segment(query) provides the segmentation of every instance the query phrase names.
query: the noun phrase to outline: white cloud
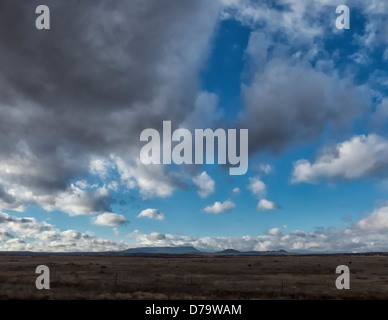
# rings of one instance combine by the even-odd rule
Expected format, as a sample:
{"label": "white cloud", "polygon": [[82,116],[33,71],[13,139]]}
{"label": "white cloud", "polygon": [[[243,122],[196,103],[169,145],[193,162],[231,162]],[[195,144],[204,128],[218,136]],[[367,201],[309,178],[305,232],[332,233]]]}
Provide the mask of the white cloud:
{"label": "white cloud", "polygon": [[261,199],[258,204],[257,209],[260,211],[266,211],[273,210],[277,209],[277,205],[273,202],[269,201],[265,199]]}
{"label": "white cloud", "polygon": [[268,175],[269,174],[273,171],[273,167],[271,165],[267,164],[260,164],[259,167],[259,172],[262,174]]}
{"label": "white cloud", "polygon": [[72,185],[65,191],[60,193],[55,197],[54,201],[54,205],[42,203],[42,207],[50,211],[55,209],[64,211],[65,212],[72,216],[81,215],[89,215],[100,211],[109,209],[109,205],[108,203],[110,196],[108,190],[104,187],[100,188],[93,192],[89,192],[81,189],[75,186],[76,185]]}
{"label": "white cloud", "polygon": [[278,235],[282,235],[281,234],[280,228],[276,227],[275,228],[269,229],[267,232],[267,234],[274,236]]}
{"label": "white cloud", "polygon": [[[383,98],[381,102],[376,106],[376,110],[372,116],[372,120],[371,118],[372,123],[371,124],[373,128],[378,129],[384,128],[384,126],[386,123],[388,119],[388,98]],[[379,83],[383,83],[384,80],[380,77],[379,76],[377,80]],[[387,81],[386,78],[385,81]]]}
{"label": "white cloud", "polygon": [[213,205],[209,206],[204,209],[205,212],[214,214],[218,214],[229,211],[235,207],[235,204],[229,200],[227,200],[223,202],[216,201]]}
{"label": "white cloud", "polygon": [[195,108],[186,118],[186,119],[182,125],[183,128],[191,129],[206,128],[211,128],[215,120],[219,119],[223,115],[218,107],[218,103],[219,99],[216,94],[204,91],[199,93],[196,99],[195,104]]}
{"label": "white cloud", "polygon": [[113,232],[115,236],[119,236],[120,234],[120,232],[118,228],[113,228]]}
{"label": "white cloud", "polygon": [[153,232],[148,235],[147,234],[147,239],[153,241],[158,241],[163,240],[165,239],[165,235],[155,232]]}
{"label": "white cloud", "polygon": [[[219,251],[230,248],[242,251],[248,251],[255,250],[259,251],[278,250],[282,249],[292,252],[352,252],[385,251],[388,244],[388,240],[386,233],[388,226],[388,209],[384,208],[377,213],[373,213],[348,228],[341,230],[334,228],[319,228],[315,231],[310,231],[296,230],[286,233],[278,227],[271,228],[263,235],[249,235],[238,237],[192,237],[183,235],[171,234],[166,234],[161,237],[150,234],[144,234],[138,231],[129,236],[137,241],[137,246],[150,246],[154,245],[165,246],[193,246],[199,250],[210,251]],[[382,223],[384,227],[379,228],[379,223]],[[284,224],[283,229],[288,228]],[[367,226],[371,223],[370,227]]]}
{"label": "white cloud", "polygon": [[38,222],[35,218],[25,217],[21,218],[13,216],[0,212],[0,250],[7,251],[21,250],[40,251],[75,251],[94,251],[99,251],[122,250],[126,249],[128,245],[122,242],[116,242],[100,238],[90,233],[81,233],[75,230],[67,230],[61,231],[54,226],[46,222]]}
{"label": "white cloud", "polygon": [[[193,246],[200,250],[211,251],[217,251],[232,248],[243,251],[256,250],[260,251],[284,249],[288,251],[307,252],[352,252],[385,251],[388,245],[387,231],[388,227],[388,207],[381,207],[349,227],[342,230],[334,228],[319,228],[315,231],[295,230],[284,234],[279,227],[270,228],[264,235],[247,235],[239,237],[193,237],[180,234],[163,234],[156,232],[144,234],[138,230],[127,236],[131,242],[135,241],[137,246]],[[32,218],[21,218],[9,215],[5,213],[0,213],[0,250],[7,251],[21,250],[42,251],[91,251],[96,252],[100,251],[123,250],[134,246],[121,241],[113,241],[97,237],[90,233],[82,233],[75,230],[67,230],[61,231],[54,226],[44,222],[39,222]]]}
{"label": "white cloud", "polygon": [[[319,23],[319,16],[324,8],[319,1],[314,1],[314,9],[312,13],[308,7],[299,1],[293,0],[281,1],[287,6],[287,10],[279,10],[264,2],[241,0],[222,0],[228,6],[223,14],[224,18],[234,17],[236,19],[249,26],[256,26],[264,24],[267,30],[271,32],[281,31],[286,33],[292,42],[297,41],[312,41],[313,38],[322,34],[326,26]],[[315,19],[310,16],[315,13]]]}
{"label": "white cloud", "polygon": [[155,197],[165,198],[171,196],[175,190],[182,186],[180,179],[172,172],[167,172],[165,166],[161,165],[144,165],[137,160],[135,164],[131,164],[120,157],[116,156],[114,160],[117,166],[118,173],[120,174],[121,181],[125,184],[128,189],[133,189],[138,186],[140,193],[144,199],[149,199]]}
{"label": "white cloud", "polygon": [[115,170],[115,166],[113,162],[108,158],[98,157],[94,157],[90,160],[89,169],[90,173],[98,176],[102,179],[107,179],[110,175],[111,171]]}
{"label": "white cloud", "polygon": [[158,210],[156,209],[150,209],[150,208],[142,211],[137,217],[140,218],[145,217],[151,219],[159,220],[163,220],[165,219],[165,215]]}
{"label": "white cloud", "polygon": [[102,226],[114,226],[114,227],[123,225],[127,222],[125,217],[123,215],[112,213],[104,213],[99,215],[93,219],[94,224]]}
{"label": "white cloud", "polygon": [[355,61],[353,62],[357,62],[355,63],[366,65],[370,63],[371,61],[371,60],[367,52],[357,52],[349,56],[349,58]]}
{"label": "white cloud", "polygon": [[265,184],[264,182],[260,180],[261,179],[257,177],[255,178],[249,178],[250,184],[249,182],[248,188],[252,193],[258,197],[264,197],[266,193],[267,189]]}
{"label": "white cloud", "polygon": [[[48,211],[59,210],[72,216],[83,215],[90,215],[98,212],[110,210],[110,203],[111,197],[106,187],[95,188],[96,186],[85,185],[84,182],[78,180],[76,184],[72,184],[64,190],[59,190],[48,193],[43,193],[34,192],[24,186],[18,185],[12,182],[8,183],[2,182],[0,178],[0,209],[11,209],[17,211],[24,211],[28,205],[37,205]],[[93,188],[93,190],[85,190],[81,187]]]}
{"label": "white cloud", "polygon": [[366,2],[360,0],[362,10],[366,20],[364,31],[363,35],[359,37],[355,37],[356,39],[359,38],[360,44],[369,49],[373,49],[373,48],[378,46],[387,44],[387,40],[384,35],[388,30],[388,24],[385,18],[383,13],[387,13],[388,9],[387,3],[383,1],[373,0]]}
{"label": "white cloud", "polygon": [[354,137],[347,141],[337,144],[335,148],[323,152],[317,160],[312,164],[306,160],[300,160],[294,163],[292,182],[297,183],[303,182],[308,183],[316,183],[321,177],[330,179],[337,178],[343,178],[348,180],[361,178],[367,176],[385,177],[388,169],[388,140],[373,134],[368,136],[362,135]]}
{"label": "white cloud", "polygon": [[82,236],[80,232],[73,230],[67,230],[60,233],[61,239],[64,241],[75,241],[81,239],[81,235]]}
{"label": "white cloud", "polygon": [[233,195],[234,194],[239,194],[241,192],[240,188],[236,187],[232,190]]}
{"label": "white cloud", "polygon": [[355,223],[354,227],[363,231],[374,232],[378,232],[387,231],[388,229],[388,207],[382,207],[378,209],[377,209],[371,213],[371,214]]}
{"label": "white cloud", "polygon": [[197,187],[198,193],[202,198],[205,198],[211,194],[215,191],[215,181],[204,171],[199,175],[193,178],[193,182],[196,187]]}

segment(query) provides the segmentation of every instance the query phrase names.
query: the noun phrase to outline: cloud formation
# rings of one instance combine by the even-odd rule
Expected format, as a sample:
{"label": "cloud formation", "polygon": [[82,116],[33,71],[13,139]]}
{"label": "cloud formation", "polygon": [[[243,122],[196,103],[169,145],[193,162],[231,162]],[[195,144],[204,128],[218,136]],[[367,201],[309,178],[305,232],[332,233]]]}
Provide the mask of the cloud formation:
{"label": "cloud formation", "polygon": [[[388,244],[386,235],[388,228],[388,207],[382,207],[369,214],[364,218],[343,229],[331,228],[318,228],[314,231],[310,231],[294,230],[285,234],[279,227],[270,228],[265,235],[249,235],[238,237],[192,237],[183,235],[169,234],[165,234],[163,240],[158,240],[158,245],[163,246],[193,246],[200,250],[209,251],[219,251],[231,248],[242,251],[249,251],[254,250],[258,251],[279,250],[283,249],[292,252],[352,252],[385,251]],[[138,231],[134,236],[138,242],[136,246],[151,246],[156,244],[148,235]]]}
{"label": "cloud formation", "polygon": [[278,250],[282,249],[292,252],[352,252],[385,251],[388,244],[386,235],[388,228],[388,207],[380,207],[344,229],[330,228],[318,228],[314,231],[295,230],[287,233],[282,232],[279,227],[270,228],[265,235],[249,235],[238,237],[193,237],[180,234],[163,234],[156,232],[146,234],[136,230],[127,237],[132,241],[128,243],[121,241],[113,241],[101,238],[89,233],[83,233],[73,230],[67,230],[61,231],[54,226],[46,222],[39,222],[34,218],[25,217],[20,218],[0,212],[0,239],[2,250],[7,251],[23,250],[40,251],[97,251],[124,250],[130,247],[155,246],[185,246],[190,245],[205,251],[218,251],[230,248],[243,251],[258,250],[256,251]]}
{"label": "cloud formation", "polygon": [[234,189],[233,187],[232,194],[236,195],[241,193],[241,192],[240,188],[236,187]]}
{"label": "cloud formation", "polygon": [[104,226],[111,226],[115,227],[124,225],[127,221],[125,217],[125,216],[119,214],[111,213],[104,213],[99,215],[93,219],[93,223],[97,225]]}
{"label": "cloud formation", "polygon": [[267,189],[265,183],[258,177],[254,177],[256,178],[249,178],[249,182],[248,189],[256,196],[260,198],[265,196],[267,191]]}
{"label": "cloud formation", "polygon": [[150,209],[146,209],[141,212],[140,213],[137,217],[140,218],[146,218],[158,220],[165,220],[165,215],[158,210],[156,209],[152,209],[148,208]]}
{"label": "cloud formation", "polygon": [[227,200],[223,202],[216,201],[213,205],[205,207],[204,210],[206,213],[217,214],[218,214],[230,211],[231,210],[235,207],[235,205],[232,201],[228,200]]}
{"label": "cloud formation", "polygon": [[354,224],[354,228],[366,232],[364,231],[373,232],[384,232],[388,231],[388,207],[382,207],[377,209],[367,216]]}
{"label": "cloud formation", "polygon": [[193,177],[193,182],[196,187],[198,191],[198,194],[203,198],[205,198],[211,194],[215,191],[215,182],[205,171],[203,172],[197,176]]}
{"label": "cloud formation", "polygon": [[92,163],[97,157],[102,163],[113,155],[122,161],[118,167],[122,177],[117,181],[138,189],[144,198],[170,196],[175,189],[181,187],[163,168],[144,168],[135,162],[138,157],[140,132],[145,128],[160,128],[166,113],[174,123],[180,124],[194,110],[198,94],[197,90],[198,72],[207,54],[209,43],[216,25],[220,5],[217,1],[210,3],[206,1],[170,1],[163,3],[146,0],[141,2],[115,1],[115,5],[102,2],[47,1],[53,20],[50,32],[39,32],[35,27],[35,9],[39,1],[0,1],[0,19],[4,22],[0,31],[0,48],[2,55],[0,66],[0,138],[2,146],[0,153],[0,208],[23,210],[29,205],[38,205],[50,210],[58,209],[73,215],[110,211],[111,198],[104,194],[72,185],[78,177],[86,178],[91,174],[101,178],[99,186],[109,190],[112,176],[102,175]]}
{"label": "cloud formation", "polygon": [[245,124],[250,130],[250,151],[259,150],[281,151],[285,148],[299,141],[311,141],[311,139],[320,135],[328,124],[340,128],[349,124],[351,119],[366,109],[367,103],[364,97],[364,90],[355,86],[352,79],[346,78],[340,78],[334,73],[329,74],[313,68],[307,64],[289,62],[284,59],[274,59],[265,64],[265,70],[257,72],[251,84],[244,86],[243,92],[245,104]]}
{"label": "cloud formation", "polygon": [[67,252],[71,251],[76,252],[80,251],[93,252],[116,250],[124,250],[128,245],[121,241],[117,242],[101,238],[96,236],[91,233],[81,233],[75,230],[66,230],[62,231],[47,222],[38,222],[35,218],[29,217],[20,218],[0,212],[0,233],[1,249],[4,251],[30,251],[43,252],[41,251]]}
{"label": "cloud formation", "polygon": [[[329,127],[334,131],[350,129],[352,122],[367,112],[372,100],[370,89],[367,85],[359,85],[348,70],[352,68],[339,57],[348,55],[346,45],[342,48],[330,46],[326,43],[341,36],[335,26],[335,9],[338,3],[331,0],[315,0],[308,6],[297,0],[285,0],[277,1],[277,6],[273,6],[272,2],[243,0],[224,0],[228,7],[223,11],[223,19],[235,19],[252,29],[245,52],[246,64],[242,79],[242,95],[244,110],[241,115],[241,126],[250,129],[250,153],[268,151],[278,154],[288,148],[299,144],[313,141]],[[374,10],[361,1],[352,1],[352,9],[371,14]],[[365,46],[360,44],[360,56]],[[369,23],[374,24],[372,14]]]}
{"label": "cloud formation", "polygon": [[[365,20],[363,29],[352,34],[352,47],[358,47],[357,52],[346,52],[346,46],[335,48],[327,44],[339,34],[326,18],[332,16],[335,0],[313,0],[308,6],[297,0],[279,0],[276,7],[267,1],[232,0],[162,1],[116,1],[112,3],[71,0],[65,2],[47,0],[54,20],[50,32],[39,32],[34,28],[36,0],[0,0],[0,47],[2,58],[0,62],[0,209],[23,211],[30,206],[38,206],[49,211],[60,210],[72,216],[100,214],[93,221],[101,225],[119,226],[123,216],[112,214],[113,193],[119,190],[138,194],[142,200],[171,197],[177,189],[184,188],[192,179],[199,195],[204,198],[215,192],[215,181],[205,172],[190,178],[174,167],[145,166],[138,162],[140,132],[146,128],[160,129],[166,114],[175,125],[188,127],[213,126],[222,116],[219,103],[224,98],[203,88],[199,81],[205,62],[209,56],[218,25],[227,19],[235,19],[250,29],[248,45],[242,58],[245,64],[241,79],[241,111],[236,119],[220,121],[226,127],[233,125],[250,129],[250,154],[269,151],[278,154],[291,146],[313,141],[324,132],[329,136],[351,127],[352,122],[369,111],[372,98],[382,102],[377,107],[372,120],[384,133],[384,122],[387,117],[387,100],[373,86],[386,85],[388,77],[383,70],[373,75],[362,86],[357,69],[370,65],[375,49],[386,60],[388,22],[380,12],[388,12],[388,4],[377,0],[351,2]],[[383,248],[386,210],[381,208],[344,230],[329,229],[312,232],[295,231],[285,234],[275,227],[263,236],[205,238],[192,238],[155,233],[145,236],[144,242],[190,243],[207,248],[284,248],[292,250],[340,250],[340,245],[350,250],[365,250],[372,247]],[[301,160],[295,163],[292,179],[294,183],[315,183],[323,179],[353,180],[368,177],[387,177],[388,143],[384,136],[370,135],[354,137],[320,153],[315,161]],[[5,250],[107,250],[127,245],[72,230],[61,231],[54,226],[31,217],[19,218],[0,213],[0,239]],[[271,210],[277,205],[266,199],[266,184],[257,177],[250,180],[249,189],[259,200],[258,209]],[[227,199],[207,207],[206,212],[216,214],[230,210],[236,205]],[[147,209],[140,213],[140,217],[162,220],[166,217],[156,209]],[[272,170],[269,166],[261,166],[259,174],[263,176]],[[344,64],[343,59],[358,61]]]}
{"label": "cloud formation", "polygon": [[349,140],[338,144],[334,147],[323,151],[314,163],[304,160],[300,160],[294,163],[294,167],[292,177],[292,182],[297,183],[316,183],[322,178],[332,179],[339,178],[350,180],[358,179],[370,176],[379,177],[386,177],[388,173],[388,140],[374,134],[355,136]]}
{"label": "cloud formation", "polygon": [[277,209],[277,205],[273,202],[270,201],[266,199],[261,199],[258,204],[257,207],[258,210],[261,211],[268,211]]}

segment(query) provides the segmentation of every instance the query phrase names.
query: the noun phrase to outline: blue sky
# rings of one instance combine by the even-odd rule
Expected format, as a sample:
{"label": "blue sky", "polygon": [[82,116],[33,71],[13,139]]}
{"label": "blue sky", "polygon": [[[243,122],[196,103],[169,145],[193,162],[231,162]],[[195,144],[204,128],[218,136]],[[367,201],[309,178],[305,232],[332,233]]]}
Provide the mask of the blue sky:
{"label": "blue sky", "polygon": [[[10,18],[5,19],[6,30],[0,35],[3,57],[0,67],[0,80],[3,86],[0,104],[3,149],[0,153],[0,250],[64,251],[93,251],[120,250],[135,246],[168,246],[191,245],[202,250],[286,250],[300,252],[353,252],[385,250],[388,240],[388,139],[387,134],[388,106],[387,41],[384,36],[388,26],[383,14],[388,11],[388,6],[380,1],[313,1],[309,4],[295,0],[262,1],[234,0],[170,2],[165,7],[151,0],[142,7],[119,1],[116,7],[85,2],[74,16],[69,15],[76,2],[70,2],[66,10],[58,0],[48,3],[52,16],[51,30],[37,31],[26,14],[35,4],[7,4],[6,13],[10,16],[18,11],[24,18],[16,29]],[[231,176],[226,168],[218,165],[143,165],[138,158],[143,144],[139,139],[142,130],[149,128],[161,129],[163,121],[171,121],[174,128],[232,128],[249,130],[249,170],[245,175]],[[346,4],[350,9],[350,30],[336,30],[336,6]],[[10,43],[8,36],[17,33],[20,43]]]}

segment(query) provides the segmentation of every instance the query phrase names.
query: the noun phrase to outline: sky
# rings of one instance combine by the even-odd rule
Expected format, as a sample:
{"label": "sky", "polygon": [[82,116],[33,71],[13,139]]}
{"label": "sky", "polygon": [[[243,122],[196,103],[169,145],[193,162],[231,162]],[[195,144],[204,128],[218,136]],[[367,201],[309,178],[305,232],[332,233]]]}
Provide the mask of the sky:
{"label": "sky", "polygon": [[[376,0],[320,0],[304,1],[202,0],[70,1],[48,0],[42,1],[0,0],[0,251],[107,251],[146,246],[192,246],[203,251],[216,251],[231,248],[243,251],[286,250],[292,252],[351,252],[386,251],[388,244],[388,38],[388,2]],[[249,168],[245,175],[230,175],[226,165],[209,164],[177,165],[144,165],[139,158],[144,143],[140,139],[141,132],[150,127],[162,132],[163,121],[171,121],[173,129],[249,129]],[[42,3],[50,8],[50,30],[37,30],[35,8]],[[345,4],[350,8],[350,29],[336,29],[336,7]]]}

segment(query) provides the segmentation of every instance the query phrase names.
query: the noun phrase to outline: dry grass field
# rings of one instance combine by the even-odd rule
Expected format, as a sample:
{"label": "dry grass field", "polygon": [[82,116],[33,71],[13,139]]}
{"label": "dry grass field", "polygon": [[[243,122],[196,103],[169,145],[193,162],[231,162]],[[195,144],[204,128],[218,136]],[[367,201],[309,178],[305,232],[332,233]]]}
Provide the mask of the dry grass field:
{"label": "dry grass field", "polygon": [[[229,257],[148,257],[68,256],[44,255],[20,256],[0,255],[0,299],[156,299],[327,299],[388,299],[388,256],[359,256],[337,255]],[[342,263],[350,268],[350,290],[337,290],[335,286],[335,268]],[[37,290],[35,286],[36,277],[35,268],[42,264],[50,267],[50,290]]]}

